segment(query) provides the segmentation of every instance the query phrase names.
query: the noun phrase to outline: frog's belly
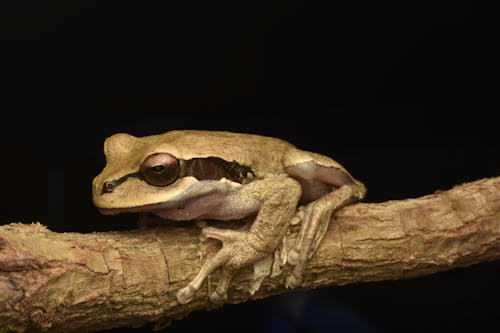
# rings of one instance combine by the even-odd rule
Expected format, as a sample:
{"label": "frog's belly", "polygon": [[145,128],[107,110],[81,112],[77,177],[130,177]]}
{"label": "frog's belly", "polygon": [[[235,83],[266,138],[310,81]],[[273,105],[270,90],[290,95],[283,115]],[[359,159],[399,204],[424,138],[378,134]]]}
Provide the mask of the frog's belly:
{"label": "frog's belly", "polygon": [[203,197],[189,200],[176,207],[169,207],[154,209],[151,210],[152,213],[165,219],[180,220],[206,219],[225,220],[232,220],[239,219],[256,214],[259,210],[262,204],[260,201],[236,195],[228,195],[221,193],[214,193]]}

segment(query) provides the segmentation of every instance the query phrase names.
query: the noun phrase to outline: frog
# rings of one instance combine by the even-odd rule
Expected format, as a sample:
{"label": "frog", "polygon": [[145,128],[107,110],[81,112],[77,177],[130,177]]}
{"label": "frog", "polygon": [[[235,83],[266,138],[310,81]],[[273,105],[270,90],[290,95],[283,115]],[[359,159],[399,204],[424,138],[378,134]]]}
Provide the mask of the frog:
{"label": "frog", "polygon": [[223,228],[206,225],[201,229],[201,236],[219,241],[223,244],[218,251],[204,262],[196,275],[188,284],[177,291],[176,298],[180,304],[190,303],[207,278],[216,270],[220,270],[218,285],[208,296],[212,303],[223,303],[227,301],[229,287],[233,276],[247,266],[254,264],[273,254],[278,248],[293,224],[301,224],[296,239],[287,252],[286,261],[291,267],[291,272],[285,278],[286,287],[291,289],[299,287],[302,283],[307,262],[314,255],[326,232],[333,213],[340,208],[363,199],[367,190],[364,184],[357,180],[339,163],[327,156],[298,148],[291,143],[275,137],[248,133],[208,130],[171,130],[164,133],[141,136],[136,136],[126,133],[117,133],[110,136],[104,141],[105,167],[92,181],[92,199],[99,212],[106,215],[125,213],[149,213],[166,220],[183,221],[230,221],[246,219],[251,221],[248,227],[239,229]]}

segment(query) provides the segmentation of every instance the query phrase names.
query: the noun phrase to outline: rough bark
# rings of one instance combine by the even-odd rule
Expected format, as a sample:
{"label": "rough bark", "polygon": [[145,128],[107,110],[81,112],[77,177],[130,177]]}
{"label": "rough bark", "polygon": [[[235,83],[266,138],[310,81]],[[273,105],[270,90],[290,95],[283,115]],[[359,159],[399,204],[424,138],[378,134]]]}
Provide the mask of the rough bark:
{"label": "rough bark", "polygon": [[[195,310],[214,308],[207,298],[207,291],[217,283],[217,273],[210,278],[191,303],[179,306],[174,293],[194,277],[206,257],[215,251],[218,245],[215,241],[200,244],[199,229],[193,224],[118,232],[84,234],[72,233],[53,233],[40,224],[11,224],[0,227],[0,332],[18,332],[47,330],[51,332],[68,332],[95,331],[114,327],[141,326],[150,322],[167,323],[170,318],[180,318]],[[345,207],[336,214],[324,239],[317,252],[308,263],[302,289],[359,282],[410,278],[500,258],[500,177],[463,184],[450,190],[418,198],[374,204],[361,203]],[[228,302],[236,303],[286,292],[284,278],[291,268],[286,266],[280,276],[265,278],[260,289],[252,296],[236,288],[244,285],[252,274],[251,267],[240,273],[232,282]],[[287,238],[287,245],[291,245],[299,228],[293,227]]]}

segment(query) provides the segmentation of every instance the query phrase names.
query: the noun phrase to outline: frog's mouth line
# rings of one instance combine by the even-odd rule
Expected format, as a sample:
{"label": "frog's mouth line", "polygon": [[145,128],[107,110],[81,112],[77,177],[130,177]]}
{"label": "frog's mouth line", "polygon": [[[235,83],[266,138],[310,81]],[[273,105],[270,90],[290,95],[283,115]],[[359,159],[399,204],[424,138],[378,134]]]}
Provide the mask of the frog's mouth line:
{"label": "frog's mouth line", "polygon": [[176,207],[181,208],[183,204],[181,200],[172,200],[163,203],[151,204],[137,207],[123,208],[98,208],[99,212],[104,215],[114,215],[122,213],[130,213],[149,212],[153,212],[157,210],[161,210]]}

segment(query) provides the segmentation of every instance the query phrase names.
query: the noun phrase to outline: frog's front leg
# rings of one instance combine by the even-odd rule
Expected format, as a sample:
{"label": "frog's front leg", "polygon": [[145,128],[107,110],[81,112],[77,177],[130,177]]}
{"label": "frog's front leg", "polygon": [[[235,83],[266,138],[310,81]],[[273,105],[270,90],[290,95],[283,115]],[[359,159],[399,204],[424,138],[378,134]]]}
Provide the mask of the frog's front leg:
{"label": "frog's front leg", "polygon": [[204,236],[220,239],[223,243],[223,247],[212,257],[206,261],[195,278],[185,287],[178,291],[177,296],[179,303],[184,304],[189,302],[208,276],[218,268],[222,268],[220,279],[215,291],[209,296],[212,302],[224,302],[227,298],[228,287],[232,277],[239,269],[257,262],[273,253],[285,235],[301,194],[301,189],[298,182],[286,176],[271,176],[255,180],[241,188],[216,209],[215,215],[222,211],[230,213],[238,210],[241,204],[250,200],[257,200],[260,204],[260,209],[249,231],[222,230],[211,227],[203,228]]}
{"label": "frog's front leg", "polygon": [[[291,274],[286,278],[286,286],[290,288],[294,288],[301,284],[306,261],[314,254],[326,231],[333,211],[347,204],[354,202],[363,198],[365,194],[366,190],[363,184],[353,178],[346,172],[341,169],[334,166],[325,166],[313,160],[297,164],[288,169],[289,173],[297,178],[305,188],[309,188],[313,192],[315,187],[318,193],[304,193],[304,195],[312,197],[317,196],[321,190],[317,190],[319,184],[326,184],[332,187],[330,192],[325,193],[306,205],[304,209],[298,211],[302,224],[295,244],[288,255],[288,262],[295,266]],[[325,164],[329,164],[327,159]]]}

